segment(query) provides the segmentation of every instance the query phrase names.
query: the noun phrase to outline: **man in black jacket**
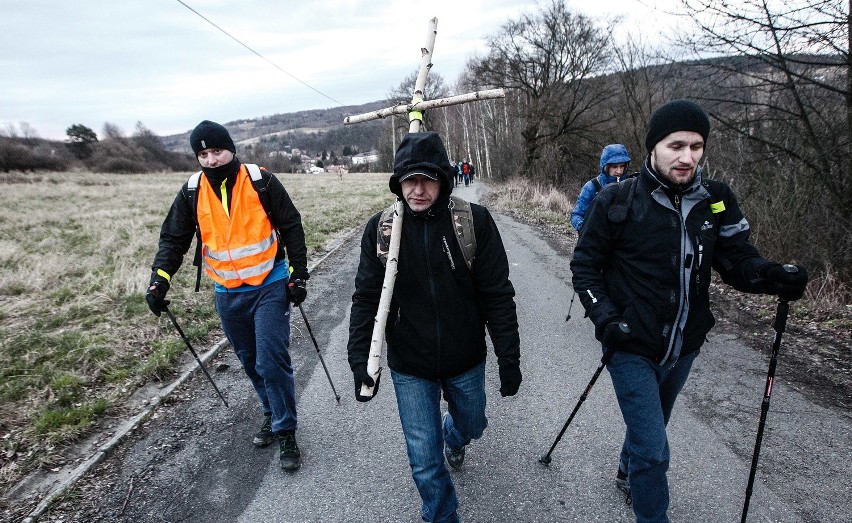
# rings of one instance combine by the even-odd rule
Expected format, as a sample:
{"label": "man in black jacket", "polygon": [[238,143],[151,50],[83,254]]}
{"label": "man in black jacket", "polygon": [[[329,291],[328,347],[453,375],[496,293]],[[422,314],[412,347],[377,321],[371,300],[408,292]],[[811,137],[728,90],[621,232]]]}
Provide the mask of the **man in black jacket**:
{"label": "man in black jacket", "polygon": [[592,202],[571,262],[574,287],[595,327],[596,337],[602,342],[605,354],[612,354],[607,365],[626,426],[626,431],[615,484],[630,495],[637,522],[666,522],[669,497],[666,474],[670,457],[665,428],[677,397],[704,340],[715,321],[710,310],[708,293],[712,266],[726,283],[743,292],[775,294],[788,301],[801,298],[808,280],[805,269],[790,273],[780,265],[763,259],[749,240],[749,227],[729,186],[721,182],[703,179],[699,165],[710,130],[709,118],[700,106],[688,100],[676,100],[663,105],[653,113],[646,138],[647,155],[638,177],[605,187]]}
{"label": "man in black jacket", "polygon": [[[152,312],[159,317],[169,303],[165,298],[173,277],[180,267],[198,228],[203,247],[201,252],[206,273],[215,283],[215,304],[225,334],[256,391],[265,421],[253,440],[255,446],[264,447],[278,439],[280,466],[290,473],[300,467],[300,453],[295,437],[297,425],[293,370],[289,353],[290,331],[290,302],[297,305],[306,298],[307,252],[300,214],[280,181],[272,174],[253,165],[242,164],[235,154],[235,145],[227,130],[220,124],[205,120],[191,132],[190,144],[202,168],[179,191],[163,223],[146,299]],[[259,180],[253,182],[250,170],[258,170]]]}
{"label": "man in black jacket", "polygon": [[[441,138],[434,132],[408,133],[396,151],[394,173],[389,181],[390,191],[404,201],[404,215],[397,275],[386,329],[387,355],[414,480],[422,499],[422,519],[432,522],[458,522],[456,492],[443,458],[456,470],[462,466],[466,445],[481,436],[487,425],[485,410],[484,368],[486,356],[485,328],[488,328],[498,362],[502,397],[515,395],[522,379],[519,362],[519,341],[517,317],[507,257],[498,229],[486,207],[471,204],[476,243],[475,257],[469,270],[456,236],[449,206],[455,170],[450,164]],[[356,400],[367,401],[373,397],[360,396],[361,383],[379,388],[367,372],[367,360],[385,272],[384,264],[376,253],[381,212],[369,220],[362,237],[360,260],[352,303],[348,356],[354,377]],[[447,401],[447,413],[441,418],[441,396]]]}

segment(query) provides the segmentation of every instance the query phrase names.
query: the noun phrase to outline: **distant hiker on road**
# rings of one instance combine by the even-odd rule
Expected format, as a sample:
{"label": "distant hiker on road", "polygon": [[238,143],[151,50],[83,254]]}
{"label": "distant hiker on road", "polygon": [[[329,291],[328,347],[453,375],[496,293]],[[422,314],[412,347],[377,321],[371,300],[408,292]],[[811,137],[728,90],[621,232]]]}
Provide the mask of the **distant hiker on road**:
{"label": "distant hiker on road", "polygon": [[466,158],[462,164],[462,173],[465,186],[469,186],[471,173],[470,171],[471,165]]}
{"label": "distant hiker on road", "polygon": [[582,187],[570,218],[571,224],[578,233],[583,225],[584,218],[590,203],[601,189],[608,184],[618,182],[628,169],[631,159],[625,146],[621,144],[611,144],[604,147],[599,162],[599,174],[594,178],[586,182]]}
{"label": "distant hiker on road", "polygon": [[[476,247],[470,270],[454,229],[455,212],[449,208],[455,168],[450,164],[441,138],[434,132],[408,133],[396,152],[394,170],[389,182],[391,192],[404,200],[404,217],[398,269],[386,332],[388,365],[395,388],[399,414],[414,481],[422,499],[421,517],[428,522],[458,522],[456,492],[444,459],[455,469],[462,468],[467,444],[481,436],[487,425],[485,387],[486,325],[498,360],[501,396],[515,396],[521,382],[518,324],[507,256],[497,227],[487,209],[470,203]],[[367,372],[368,355],[386,268],[377,253],[381,212],[370,219],[362,236],[360,257],[351,312],[348,358],[354,377],[356,399],[363,402],[373,398],[359,395],[362,383],[379,389]],[[441,415],[441,396],[447,401],[447,414]]]}
{"label": "distant hiker on road", "polygon": [[802,298],[808,275],[801,266],[796,273],[786,271],[781,265],[763,259],[749,240],[749,226],[730,187],[722,182],[703,178],[700,166],[711,125],[702,107],[688,100],[674,100],[658,108],[651,117],[645,144],[648,152],[638,176],[604,188],[592,202],[570,264],[574,287],[595,327],[595,332],[606,354],[613,351],[607,366],[627,429],[617,469],[616,485],[630,495],[637,522],[668,522],[669,491],[666,474],[670,462],[666,429],[675,401],[708,332],[715,325],[708,298],[712,266],[724,282],[743,292],[773,294],[787,301]]}
{"label": "distant hiker on road", "polygon": [[179,191],[162,226],[146,300],[153,313],[159,317],[169,303],[165,298],[172,278],[179,268],[198,228],[204,270],[214,282],[216,307],[225,334],[257,392],[264,417],[262,427],[253,440],[254,446],[265,447],[277,439],[280,446],[280,463],[283,470],[294,471],[300,467],[300,453],[295,437],[297,426],[295,389],[289,349],[290,335],[290,303],[299,304],[306,298],[307,252],[300,214],[281,183],[274,175],[251,164],[242,164],[235,154],[235,145],[227,130],[220,124],[204,120],[191,132],[190,145],[202,168]]}

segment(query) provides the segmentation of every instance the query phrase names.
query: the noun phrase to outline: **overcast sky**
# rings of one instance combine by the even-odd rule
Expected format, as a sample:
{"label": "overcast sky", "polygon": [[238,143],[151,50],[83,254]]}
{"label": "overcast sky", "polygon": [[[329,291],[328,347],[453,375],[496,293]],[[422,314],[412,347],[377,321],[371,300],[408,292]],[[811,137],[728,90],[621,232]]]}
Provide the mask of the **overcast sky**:
{"label": "overcast sky", "polygon": [[[130,135],[139,121],[160,136],[188,131],[204,118],[222,122],[296,111],[378,101],[420,65],[420,49],[426,41],[429,18],[438,17],[437,36],[432,69],[453,85],[468,58],[485,55],[485,39],[504,23],[535,7],[534,0],[325,0],[182,0],[189,6],[264,57],[259,57],[175,0],[0,0],[0,133],[25,122],[43,138],[64,139],[66,127],[79,122],[100,134],[106,121]],[[662,26],[663,15],[654,6],[671,4],[677,0],[567,0],[572,9],[593,17],[625,16],[621,28]]]}

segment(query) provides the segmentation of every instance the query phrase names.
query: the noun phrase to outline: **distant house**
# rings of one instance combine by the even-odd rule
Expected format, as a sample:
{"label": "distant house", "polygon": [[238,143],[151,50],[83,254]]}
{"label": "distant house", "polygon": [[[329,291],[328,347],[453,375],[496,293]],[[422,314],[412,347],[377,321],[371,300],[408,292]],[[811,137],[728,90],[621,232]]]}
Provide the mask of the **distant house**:
{"label": "distant house", "polygon": [[352,165],[369,164],[377,162],[379,158],[378,151],[374,150],[364,153],[360,153],[352,156]]}

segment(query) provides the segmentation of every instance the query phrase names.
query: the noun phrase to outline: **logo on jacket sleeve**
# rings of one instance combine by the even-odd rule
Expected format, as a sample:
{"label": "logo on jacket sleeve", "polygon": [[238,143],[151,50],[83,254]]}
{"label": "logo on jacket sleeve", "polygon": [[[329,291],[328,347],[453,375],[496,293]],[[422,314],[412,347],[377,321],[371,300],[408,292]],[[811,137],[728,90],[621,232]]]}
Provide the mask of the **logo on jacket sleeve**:
{"label": "logo on jacket sleeve", "polygon": [[702,232],[703,231],[708,230],[713,228],[713,224],[706,220],[705,220],[701,227]]}

